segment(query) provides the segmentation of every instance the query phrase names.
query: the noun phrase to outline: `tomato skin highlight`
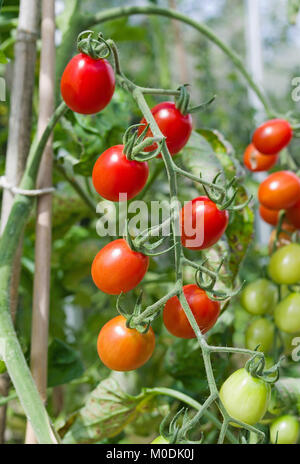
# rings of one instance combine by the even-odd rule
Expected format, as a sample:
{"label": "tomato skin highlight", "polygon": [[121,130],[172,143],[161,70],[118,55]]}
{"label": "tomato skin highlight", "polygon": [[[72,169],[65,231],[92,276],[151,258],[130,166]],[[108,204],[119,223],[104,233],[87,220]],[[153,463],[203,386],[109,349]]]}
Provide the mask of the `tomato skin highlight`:
{"label": "tomato skin highlight", "polygon": [[147,271],[149,263],[149,257],[138,252],[131,250],[127,242],[123,239],[118,239],[109,243],[102,248],[94,258],[91,271],[93,280],[97,287],[104,292],[113,295],[117,295],[122,292],[126,293],[134,288],[140,283]]}
{"label": "tomato skin highlight", "polygon": [[[161,131],[166,138],[166,143],[171,155],[175,155],[185,146],[188,141],[192,131],[192,118],[191,114],[182,114],[176,107],[175,103],[171,102],[162,102],[152,108],[151,111]],[[146,122],[145,117],[139,122],[144,125],[140,127],[138,133],[141,134],[147,123]],[[158,144],[154,144],[144,150],[148,152],[155,150]],[[153,136],[150,127],[146,134],[146,137]]]}
{"label": "tomato skin highlight", "polygon": [[279,171],[270,175],[259,185],[258,196],[259,201],[264,207],[275,210],[288,209],[295,205],[300,199],[300,179],[292,171]]}
{"label": "tomato skin highlight", "polygon": [[295,334],[300,331],[300,293],[292,293],[285,298],[276,306],[274,314],[275,322],[276,326],[281,330],[287,333],[291,334]]}
{"label": "tomato skin highlight", "polygon": [[270,386],[260,379],[252,377],[246,370],[245,368],[241,368],[229,376],[220,389],[220,398],[225,408],[230,415],[232,417],[249,425],[254,425],[262,419],[266,412],[270,396]]}
{"label": "tomato skin highlight", "polygon": [[270,439],[272,444],[296,444],[299,439],[299,434],[300,430],[299,423],[296,417],[288,414],[282,416],[278,418],[273,421],[270,427]]}
{"label": "tomato skin highlight", "polygon": [[[220,303],[212,300],[207,296],[206,292],[194,284],[190,284],[183,287],[184,294],[200,329],[203,334],[210,330],[216,322],[220,313]],[[189,339],[195,338],[196,336],[188,320],[177,296],[174,296],[166,302],[163,312],[163,318],[164,324],[168,331],[173,335],[180,338]]]}
{"label": "tomato skin highlight", "polygon": [[300,282],[300,245],[295,243],[290,244],[280,248],[271,256],[268,268],[269,275],[273,281],[279,284],[284,284],[291,285]]}
{"label": "tomato skin highlight", "polygon": [[255,148],[253,144],[249,144],[244,153],[244,163],[248,170],[255,172],[260,172],[267,171],[273,167],[276,163],[278,159],[279,154],[271,155],[265,155],[261,153]]}
{"label": "tomato skin highlight", "polygon": [[258,345],[260,345],[257,351],[268,353],[272,348],[274,340],[274,332],[275,328],[272,322],[265,318],[260,318],[253,321],[248,327],[246,333],[246,348],[251,350],[255,350]]}
{"label": "tomato skin highlight", "polygon": [[115,78],[113,70],[109,62],[104,59],[94,59],[83,53],[79,53],[72,58],[67,65],[63,73],[61,80],[61,93],[64,100],[67,105],[72,111],[83,114],[94,114],[100,111],[106,107],[110,101],[113,95],[115,87]]}
{"label": "tomato skin highlight", "polygon": [[128,160],[123,152],[124,146],[122,145],[117,145],[108,149],[100,155],[93,168],[92,177],[94,187],[98,194],[104,198],[111,201],[117,202],[121,193],[126,193],[128,197],[121,201],[129,200],[135,197],[144,187],[148,179],[149,169],[147,162],[140,162],[133,160]]}
{"label": "tomato skin highlight", "polygon": [[272,119],[264,123],[256,129],[253,135],[252,142],[255,148],[261,153],[267,155],[273,155],[278,153],[289,144],[291,140],[293,135],[293,131],[291,126],[289,122],[283,119]]}
{"label": "tomato skin highlight", "polygon": [[247,285],[243,290],[241,294],[241,303],[244,309],[249,313],[255,315],[262,315],[272,311],[277,303],[277,288],[273,283],[266,279],[259,279]]}
{"label": "tomato skin highlight", "polygon": [[[208,248],[215,244],[221,237],[225,231],[229,220],[229,213],[225,210],[219,210],[216,204],[207,197],[205,196],[201,196],[192,200],[185,205],[180,212],[181,241],[184,247],[194,250],[199,250]],[[196,228],[196,225],[200,227],[195,231],[191,230]]]}
{"label": "tomato skin highlight", "polygon": [[152,355],[155,347],[155,336],[152,328],[150,327],[147,333],[143,334],[134,329],[126,328],[126,318],[120,315],[105,323],[99,333],[97,343],[97,348],[98,354],[102,362],[109,368],[116,371],[129,371],[137,369],[146,363]]}

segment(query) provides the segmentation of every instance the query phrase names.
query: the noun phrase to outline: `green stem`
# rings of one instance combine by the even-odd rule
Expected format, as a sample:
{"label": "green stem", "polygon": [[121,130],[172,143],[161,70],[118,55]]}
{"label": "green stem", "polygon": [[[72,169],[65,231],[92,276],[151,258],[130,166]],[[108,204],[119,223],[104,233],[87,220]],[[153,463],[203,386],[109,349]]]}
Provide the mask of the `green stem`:
{"label": "green stem", "polygon": [[[0,242],[0,352],[24,410],[27,417],[31,423],[39,443],[58,443],[52,428],[48,416],[25,359],[19,342],[15,332],[10,313],[9,302],[10,282],[15,254],[20,238],[29,215],[35,197],[16,195],[9,217]],[[35,140],[31,147],[23,177],[20,184],[20,188],[30,190],[34,188],[41,158],[48,139],[57,122],[66,110],[67,106],[63,103],[57,109],[51,118],[46,129],[39,140]]]}
{"label": "green stem", "polygon": [[[176,399],[184,403],[197,410],[198,411],[202,411],[203,405],[197,401],[183,393],[172,389],[161,387],[157,388],[153,388],[149,389],[150,392],[159,395],[165,395]],[[217,419],[213,413],[206,409],[203,414],[219,429],[223,428],[221,422]],[[229,431],[227,431],[226,435],[229,441],[236,444],[239,442],[233,433]]]}
{"label": "green stem", "polygon": [[190,18],[176,11],[169,9],[161,8],[153,6],[131,6],[127,7],[121,7],[109,9],[90,16],[85,16],[83,27],[86,28],[99,24],[126,16],[146,14],[147,15],[158,15],[178,20],[189,25],[201,33],[223,51],[245,78],[249,86],[257,96],[263,105],[268,116],[273,116],[274,112],[263,93],[256,82],[253,79],[251,75],[246,69],[240,57],[218,37],[214,33],[208,26],[197,22]]}

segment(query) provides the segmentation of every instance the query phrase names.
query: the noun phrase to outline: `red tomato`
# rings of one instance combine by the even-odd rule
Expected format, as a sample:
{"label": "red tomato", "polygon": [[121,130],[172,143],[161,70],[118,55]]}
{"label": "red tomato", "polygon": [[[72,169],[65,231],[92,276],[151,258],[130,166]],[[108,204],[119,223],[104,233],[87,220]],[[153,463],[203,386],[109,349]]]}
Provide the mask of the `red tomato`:
{"label": "red tomato", "polygon": [[[209,299],[205,291],[200,288],[197,285],[192,284],[183,286],[184,294],[200,329],[203,334],[213,327],[217,320],[220,313],[220,303]],[[166,327],[171,334],[180,338],[190,339],[196,337],[194,332],[182,307],[178,297],[174,296],[168,300],[164,308],[163,315],[163,320]]]}
{"label": "red tomato", "polygon": [[[191,114],[184,115],[178,110],[173,102],[163,102],[150,109],[161,131],[166,138],[166,143],[171,155],[174,155],[180,151],[187,143],[192,131],[192,119]],[[156,143],[151,146],[146,148],[145,151],[153,151],[157,147]],[[146,134],[147,138],[152,136],[151,130],[149,129]],[[144,130],[144,126],[139,127],[139,134]],[[146,125],[146,121],[144,117],[140,123]]]}
{"label": "red tomato", "polygon": [[149,257],[137,252],[131,250],[127,242],[123,239],[118,239],[111,242],[102,248],[94,258],[91,271],[93,280],[97,287],[104,292],[112,295],[116,295],[122,292],[128,292],[134,288],[140,283],[148,269],[149,261]]}
{"label": "red tomato", "polygon": [[268,155],[272,155],[276,154],[288,145],[292,138],[293,134],[292,128],[288,121],[281,119],[274,119],[266,122],[257,128],[254,133],[252,140],[253,144],[258,151],[263,154]]}
{"label": "red tomato", "polygon": [[272,210],[267,208],[262,205],[260,205],[259,208],[259,212],[262,219],[269,224],[275,226],[277,225],[279,216],[279,210]]}
{"label": "red tomato", "polygon": [[300,229],[300,199],[297,203],[286,211],[286,217],[289,222],[297,229]]}
{"label": "red tomato", "polygon": [[119,193],[127,193],[127,200],[132,199],[142,190],[146,183],[148,176],[149,170],[147,162],[140,162],[132,160],[128,160],[123,152],[124,146],[122,145],[117,145],[106,150],[97,160],[93,169],[92,178],[95,189],[103,198],[113,201],[119,201]]}
{"label": "red tomato", "polygon": [[104,59],[94,59],[83,53],[79,53],[73,57],[67,65],[63,73],[61,80],[61,93],[65,102],[70,109],[78,113],[85,114],[94,114],[105,108],[110,101],[113,95],[115,87],[115,78],[113,70],[109,62]]}
{"label": "red tomato", "polygon": [[215,203],[205,196],[200,196],[187,203],[182,209],[180,213],[181,233],[181,240],[184,247],[195,250],[205,249],[215,244],[220,238],[224,232],[228,224],[229,216],[228,212],[225,210],[222,211],[218,209]]}
{"label": "red tomato", "polygon": [[151,326],[145,335],[134,329],[126,328],[126,319],[121,315],[112,319],[105,324],[100,331],[97,342],[97,348],[98,354],[102,362],[109,368],[116,371],[128,371],[136,369],[145,364],[151,357],[155,347],[155,336]]}
{"label": "red tomato", "polygon": [[272,155],[268,155],[261,154],[251,143],[246,149],[244,155],[244,164],[250,171],[255,172],[267,171],[273,167],[276,163],[278,159],[278,154]]}
{"label": "red tomato", "polygon": [[264,207],[275,210],[286,209],[290,208],[296,204],[300,199],[300,179],[293,172],[287,171],[279,171],[270,175],[259,185],[258,196],[260,202]]}

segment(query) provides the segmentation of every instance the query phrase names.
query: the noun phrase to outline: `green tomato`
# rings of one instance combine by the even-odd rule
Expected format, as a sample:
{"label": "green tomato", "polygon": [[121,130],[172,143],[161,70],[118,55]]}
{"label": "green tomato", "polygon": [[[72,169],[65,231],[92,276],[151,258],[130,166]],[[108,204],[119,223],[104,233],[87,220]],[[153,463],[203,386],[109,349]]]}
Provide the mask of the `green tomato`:
{"label": "green tomato", "polygon": [[169,444],[169,442],[161,435],[159,436],[152,441],[151,444]]}
{"label": "green tomato", "polygon": [[275,323],[279,329],[290,334],[295,334],[300,331],[300,293],[292,293],[287,297],[280,302],[276,307],[274,313]]}
{"label": "green tomato", "polygon": [[300,244],[292,243],[277,250],[271,257],[269,265],[268,270],[270,276],[273,281],[279,284],[286,284],[288,285],[295,284],[300,281]]}
{"label": "green tomato", "polygon": [[262,419],[266,412],[270,396],[270,386],[261,379],[253,377],[245,368],[241,368],[233,373],[223,384],[220,390],[220,398],[225,408],[230,416],[249,425],[254,425]]}
{"label": "green tomato", "polygon": [[299,437],[299,432],[300,428],[297,418],[291,415],[283,415],[275,420],[270,427],[270,438],[272,444],[297,444]]}
{"label": "green tomato", "polygon": [[1,360],[0,361],[0,374],[1,374],[5,373],[7,369],[6,368],[5,362]]}
{"label": "green tomato", "polygon": [[258,345],[260,345],[258,350],[265,353],[269,352],[272,348],[274,340],[274,330],[275,328],[273,323],[269,320],[265,318],[260,318],[253,321],[248,327],[246,333],[246,348],[251,350],[255,350]]}
{"label": "green tomato", "polygon": [[276,287],[273,283],[266,279],[259,279],[247,285],[242,292],[241,297],[241,303],[245,310],[251,314],[256,315],[262,315],[273,310],[273,309],[277,302],[277,291]]}

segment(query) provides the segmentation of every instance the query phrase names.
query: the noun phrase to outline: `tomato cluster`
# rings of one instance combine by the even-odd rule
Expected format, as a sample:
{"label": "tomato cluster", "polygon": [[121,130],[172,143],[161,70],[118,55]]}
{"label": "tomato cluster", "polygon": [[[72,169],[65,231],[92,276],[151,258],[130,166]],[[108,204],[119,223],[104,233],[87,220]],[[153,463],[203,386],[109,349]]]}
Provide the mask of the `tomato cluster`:
{"label": "tomato cluster", "polygon": [[252,138],[252,142],[246,149],[244,155],[244,164],[250,171],[255,172],[268,171],[275,165],[279,157],[279,152],[289,144],[293,135],[293,131],[289,122],[283,119],[273,119],[266,122],[257,128],[254,133]]}
{"label": "tomato cluster", "polygon": [[[93,114],[103,109],[110,101],[114,93],[115,79],[111,66],[104,58],[95,59],[81,52],[71,60],[64,71],[61,81],[61,94],[66,103],[73,111],[84,114]],[[99,156],[93,168],[92,179],[95,190],[104,199],[116,202],[133,199],[144,187],[148,179],[149,169],[147,161],[137,161],[128,156],[125,145],[116,145],[108,149]],[[102,291],[111,295],[119,295],[134,289],[143,280],[149,265],[149,257],[130,248],[126,240],[118,239],[109,243],[98,252],[93,261],[91,271],[94,283]],[[140,367],[151,357],[155,344],[155,337],[151,328],[145,333],[140,333],[137,329],[127,326],[126,319],[121,315],[111,320],[101,328],[98,339],[98,354],[103,363],[111,369],[128,371]],[[217,242],[224,232],[228,223],[228,212],[219,210],[216,204],[207,197],[203,196],[192,200],[182,208],[180,215],[181,239],[184,247],[196,250],[208,248]],[[192,114],[183,114],[173,102],[162,102],[150,110],[166,141],[167,148],[172,156],[178,153],[187,143],[192,131]],[[195,285],[186,285],[183,290],[188,304],[201,331],[205,333],[215,324],[220,312],[220,304],[210,299],[204,290]],[[176,295],[166,303],[163,313],[164,324],[171,334],[183,338],[194,338],[195,334]],[[141,135],[146,127],[146,121],[143,117],[137,135]],[[146,153],[157,149],[157,143],[143,149]],[[144,136],[153,137],[149,128]]]}

